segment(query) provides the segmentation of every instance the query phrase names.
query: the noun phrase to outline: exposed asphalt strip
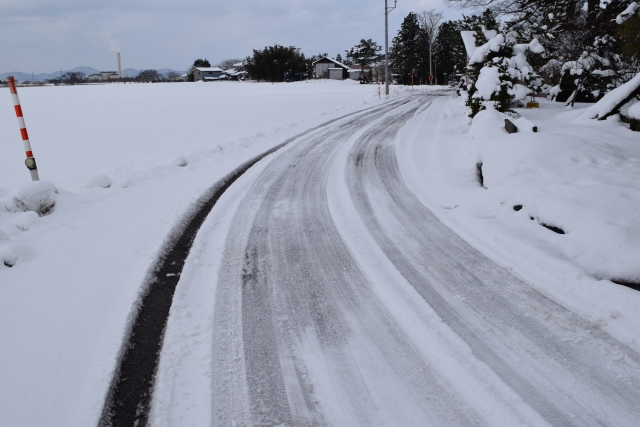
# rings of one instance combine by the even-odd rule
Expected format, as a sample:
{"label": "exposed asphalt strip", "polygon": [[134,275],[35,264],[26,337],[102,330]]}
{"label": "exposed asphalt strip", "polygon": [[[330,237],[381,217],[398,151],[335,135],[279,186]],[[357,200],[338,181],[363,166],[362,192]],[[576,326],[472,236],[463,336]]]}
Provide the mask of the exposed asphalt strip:
{"label": "exposed asphalt strip", "polygon": [[265,157],[277,151],[297,139],[340,120],[371,110],[377,109],[397,101],[393,100],[330,120],[294,136],[244,163],[210,187],[190,208],[179,223],[170,233],[158,259],[150,270],[145,281],[145,289],[134,309],[133,320],[120,351],[119,362],[114,374],[98,426],[103,427],[135,426],[142,427],[147,423],[156,371],[158,364],[165,329],[174,293],[186,260],[199,229],[216,203],[228,188],[250,168]]}

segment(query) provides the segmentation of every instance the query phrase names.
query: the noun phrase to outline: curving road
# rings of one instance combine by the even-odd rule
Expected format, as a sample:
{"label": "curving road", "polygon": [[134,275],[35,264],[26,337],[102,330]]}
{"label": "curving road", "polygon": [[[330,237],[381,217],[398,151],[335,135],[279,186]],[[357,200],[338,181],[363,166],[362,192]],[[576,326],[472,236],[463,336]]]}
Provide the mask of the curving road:
{"label": "curving road", "polygon": [[[473,426],[477,425],[632,426],[640,421],[640,356],[585,320],[537,292],[532,286],[489,260],[437,220],[407,187],[396,162],[394,147],[395,134],[419,111],[428,107],[438,93],[404,98],[342,120],[305,136],[274,157],[251,186],[233,219],[219,276],[214,320],[213,417],[215,426]],[[341,190],[334,185],[336,165],[341,172],[340,180],[354,216],[345,221],[332,212],[330,192]],[[355,241],[344,236],[347,221],[356,221],[369,236],[361,242],[373,242],[380,259],[364,256]],[[395,279],[386,282],[373,272],[386,265]],[[400,297],[384,295],[397,292]]]}

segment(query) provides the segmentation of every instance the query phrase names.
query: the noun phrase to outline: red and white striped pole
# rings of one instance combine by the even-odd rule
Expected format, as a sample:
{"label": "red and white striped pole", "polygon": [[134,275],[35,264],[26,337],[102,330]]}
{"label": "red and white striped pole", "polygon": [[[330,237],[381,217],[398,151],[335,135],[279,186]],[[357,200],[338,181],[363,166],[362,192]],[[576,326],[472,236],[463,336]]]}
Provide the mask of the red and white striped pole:
{"label": "red and white striped pole", "polygon": [[25,164],[29,170],[33,181],[39,181],[39,177],[35,160],[31,147],[22,111],[16,87],[14,77],[10,75],[7,79],[12,97],[17,118],[26,154],[27,159],[25,160]]}

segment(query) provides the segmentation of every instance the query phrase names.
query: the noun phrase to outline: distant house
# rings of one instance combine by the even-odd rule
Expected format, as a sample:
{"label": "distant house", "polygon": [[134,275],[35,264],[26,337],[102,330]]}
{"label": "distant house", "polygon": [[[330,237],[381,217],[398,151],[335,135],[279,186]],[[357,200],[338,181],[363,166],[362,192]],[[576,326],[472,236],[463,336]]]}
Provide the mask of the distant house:
{"label": "distant house", "polygon": [[[350,67],[347,71],[349,78],[355,80],[360,80],[360,79],[362,72],[362,68],[359,64],[354,64],[350,66]],[[364,74],[368,75],[373,72],[372,71],[371,67],[365,65],[364,70]]]}
{"label": "distant house", "polygon": [[315,78],[326,78],[338,80],[343,80],[349,78],[348,71],[349,67],[344,64],[333,59],[329,58],[326,56],[312,63],[312,65],[314,68],[314,72]]}
{"label": "distant house", "polygon": [[[380,81],[383,82],[384,80],[384,68],[385,60],[384,55],[380,55],[369,65],[365,66],[364,69],[365,75],[369,76],[372,82]],[[360,80],[362,72],[362,67],[358,64],[352,64],[347,71],[350,79],[356,80]]]}
{"label": "distant house", "polygon": [[220,68],[218,67],[196,67],[194,70],[194,81],[214,81],[219,80],[227,77],[223,77],[225,72]]}
{"label": "distant house", "polygon": [[248,74],[245,70],[245,66],[243,62],[238,62],[240,63],[233,64],[232,68],[228,69],[223,72],[230,80],[244,80],[249,78]]}
{"label": "distant house", "polygon": [[120,75],[115,71],[101,71],[100,73],[92,74],[87,77],[87,80],[90,82],[107,81],[116,79],[120,79]]}

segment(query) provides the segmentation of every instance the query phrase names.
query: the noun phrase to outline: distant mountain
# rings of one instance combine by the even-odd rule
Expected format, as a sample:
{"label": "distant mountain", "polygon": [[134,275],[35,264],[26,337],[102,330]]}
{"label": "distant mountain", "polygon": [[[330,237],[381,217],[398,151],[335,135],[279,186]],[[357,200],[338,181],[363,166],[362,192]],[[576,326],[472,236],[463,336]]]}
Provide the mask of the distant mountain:
{"label": "distant mountain", "polygon": [[[82,72],[86,75],[95,74],[101,71],[90,67],[82,66],[81,66],[68,70],[55,71],[51,73],[41,73],[32,75],[31,73],[26,73],[17,71],[0,74],[0,80],[5,80],[9,76],[14,76],[17,82],[32,81],[42,81],[60,78],[61,73],[70,72]],[[127,68],[122,71],[123,77],[135,77],[139,74],[140,70],[129,68]],[[161,74],[165,74],[170,71],[174,71],[180,74],[186,73],[186,71],[178,71],[166,68],[156,70]],[[113,71],[118,72],[115,70],[103,70],[106,71]]]}

